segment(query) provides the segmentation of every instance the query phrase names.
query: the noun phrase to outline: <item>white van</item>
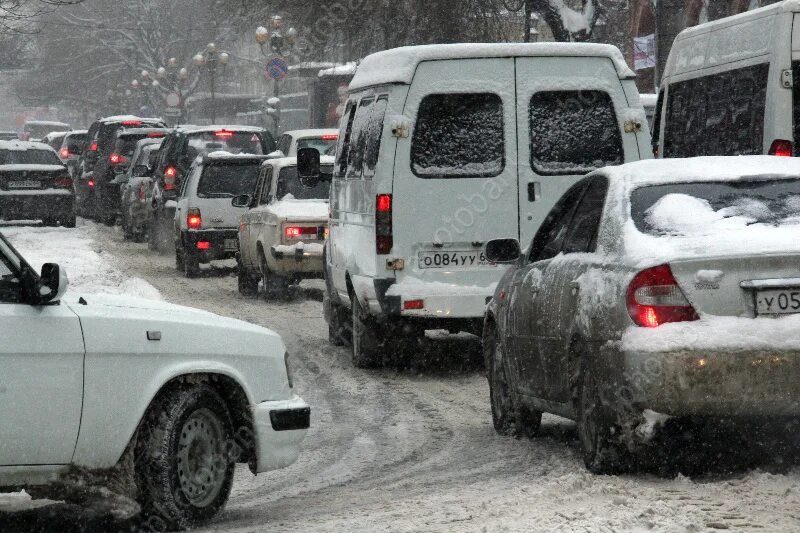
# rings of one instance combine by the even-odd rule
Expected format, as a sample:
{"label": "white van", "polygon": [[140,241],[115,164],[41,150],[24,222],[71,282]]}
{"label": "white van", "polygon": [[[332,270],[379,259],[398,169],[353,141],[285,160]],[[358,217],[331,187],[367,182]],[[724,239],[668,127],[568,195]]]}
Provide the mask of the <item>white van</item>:
{"label": "white van", "polygon": [[480,333],[486,305],[506,267],[489,263],[483,253],[486,241],[508,237],[528,243],[555,201],[584,174],[596,168],[651,157],[649,131],[632,73],[617,48],[608,45],[551,43],[543,44],[466,44],[407,47],[377,53],[362,60],[352,81],[340,131],[331,194],[330,238],[326,248],[326,283],[325,312],[334,344],[352,341],[355,365],[368,366],[378,363],[392,348],[404,349],[431,328]]}
{"label": "white van", "polygon": [[686,29],[676,37],[667,62],[659,93],[653,141],[654,151],[663,158],[712,155],[741,155],[764,154],[789,156],[796,155],[796,128],[800,128],[800,2],[789,0],[784,2]]}

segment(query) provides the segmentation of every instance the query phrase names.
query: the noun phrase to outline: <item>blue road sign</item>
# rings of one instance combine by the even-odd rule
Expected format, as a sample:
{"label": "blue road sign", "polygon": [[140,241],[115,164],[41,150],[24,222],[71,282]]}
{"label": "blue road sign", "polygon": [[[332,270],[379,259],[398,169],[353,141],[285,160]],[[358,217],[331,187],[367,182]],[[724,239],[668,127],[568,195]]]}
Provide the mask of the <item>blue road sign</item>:
{"label": "blue road sign", "polygon": [[266,65],[266,73],[271,78],[279,81],[285,79],[288,73],[288,63],[284,58],[276,56],[269,60]]}

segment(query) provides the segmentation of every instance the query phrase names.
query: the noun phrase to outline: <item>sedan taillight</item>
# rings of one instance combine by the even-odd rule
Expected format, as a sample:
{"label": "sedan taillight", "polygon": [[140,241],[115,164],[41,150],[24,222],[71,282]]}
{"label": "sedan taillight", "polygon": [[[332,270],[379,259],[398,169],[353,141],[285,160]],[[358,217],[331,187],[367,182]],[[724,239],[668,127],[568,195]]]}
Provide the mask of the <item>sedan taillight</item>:
{"label": "sedan taillight", "polygon": [[676,281],[669,265],[660,265],[640,272],[635,276],[628,287],[627,296],[627,308],[632,319],[638,326],[654,328],[666,323],[698,320],[699,316],[687,299]]}
{"label": "sedan taillight", "polygon": [[57,188],[73,188],[73,181],[71,177],[67,175],[68,176],[63,176],[59,177],[54,180],[54,186]]}

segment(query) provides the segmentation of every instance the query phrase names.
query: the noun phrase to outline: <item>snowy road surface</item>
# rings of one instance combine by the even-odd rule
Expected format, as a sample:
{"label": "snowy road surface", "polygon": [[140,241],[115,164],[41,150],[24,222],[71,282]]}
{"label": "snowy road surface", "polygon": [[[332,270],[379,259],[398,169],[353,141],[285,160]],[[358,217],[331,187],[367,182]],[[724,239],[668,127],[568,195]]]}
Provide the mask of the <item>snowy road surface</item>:
{"label": "snowy road surface", "polygon": [[[197,307],[269,327],[282,334],[294,358],[297,389],[313,408],[312,424],[299,461],[287,469],[254,478],[244,466],[239,468],[229,506],[207,529],[217,531],[517,531],[548,530],[615,531],[800,530],[800,469],[775,461],[735,469],[732,473],[707,472],[697,477],[664,478],[645,473],[612,478],[592,475],[584,471],[572,422],[545,415],[541,436],[531,441],[498,437],[492,429],[486,380],[478,363],[478,347],[473,339],[432,339],[425,353],[408,369],[369,371],[353,369],[347,350],[330,346],[321,312],[321,283],[306,283],[292,301],[275,304],[239,296],[233,274],[219,269],[192,281],[176,275],[173,258],[152,255],[145,246],[122,242],[120,230],[80,223],[78,229],[1,228],[34,264],[52,260],[67,267],[75,292],[127,292]],[[128,530],[130,526],[59,502],[37,508],[23,493],[0,495],[0,530],[76,531],[83,530]]]}

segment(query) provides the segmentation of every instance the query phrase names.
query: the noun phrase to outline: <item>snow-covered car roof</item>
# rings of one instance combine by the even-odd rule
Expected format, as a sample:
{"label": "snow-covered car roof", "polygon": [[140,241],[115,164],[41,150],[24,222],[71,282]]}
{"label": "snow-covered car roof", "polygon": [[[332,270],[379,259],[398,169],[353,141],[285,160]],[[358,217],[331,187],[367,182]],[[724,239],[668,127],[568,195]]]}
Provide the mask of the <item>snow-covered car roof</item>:
{"label": "snow-covered car roof", "polygon": [[284,135],[288,135],[295,139],[299,139],[319,137],[329,135],[338,135],[340,130],[333,128],[328,128],[326,129],[311,129],[293,130],[285,132],[284,131]]}
{"label": "snow-covered car roof", "polygon": [[16,140],[10,140],[6,141],[0,141],[0,150],[24,151],[27,150],[45,150],[54,152],[53,148],[46,144],[41,142],[24,141]]}
{"label": "snow-covered car roof", "polygon": [[186,133],[209,132],[224,131],[264,133],[266,130],[263,128],[255,126],[239,125],[205,125],[201,126],[193,125],[182,125],[175,128],[178,131]]}
{"label": "snow-covered car roof", "polygon": [[122,137],[128,135],[133,135],[138,136],[150,134],[162,134],[160,133],[167,134],[172,130],[168,128],[156,127],[152,127],[150,128],[124,128],[118,131],[118,137]]}
{"label": "snow-covered car roof", "polygon": [[24,126],[32,125],[39,126],[48,126],[65,127],[69,128],[71,126],[68,124],[63,122],[55,121],[31,120],[24,122]]}
{"label": "snow-covered car roof", "polygon": [[259,154],[241,153],[236,154],[226,151],[215,151],[207,154],[198,156],[198,160],[205,162],[215,162],[229,160],[243,161],[248,160],[252,160],[257,162],[265,160],[268,156]]}
{"label": "snow-covered car roof", "polygon": [[607,167],[598,171],[613,180],[623,180],[633,187],[666,183],[708,181],[733,181],[761,176],[779,176],[800,178],[800,159],[788,157],[762,156],[727,156],[644,160],[613,167]]}
{"label": "snow-covered car roof", "polygon": [[85,135],[88,134],[88,130],[82,129],[80,130],[73,130],[66,132],[65,132],[67,136],[81,135]]}
{"label": "snow-covered car roof", "polygon": [[[297,166],[297,157],[285,157],[283,158],[274,158],[265,160],[263,165],[269,165],[278,171],[286,167]],[[323,165],[331,165],[335,164],[335,157],[331,156],[320,156],[320,163]]]}
{"label": "snow-covered car roof", "polygon": [[163,119],[159,118],[152,118],[154,117],[145,118],[132,115],[119,115],[117,116],[104,117],[98,120],[99,122],[104,123],[125,122],[129,121],[132,122],[136,121],[150,123],[164,123]]}
{"label": "snow-covered car roof", "polygon": [[343,65],[339,65],[321,70],[318,74],[318,77],[333,76],[341,76],[352,75],[356,72],[357,64],[358,63],[352,62]]}
{"label": "snow-covered car roof", "polygon": [[368,55],[359,65],[349,88],[352,91],[378,85],[411,83],[419,63],[426,61],[456,59],[519,57],[603,57],[614,61],[619,78],[632,78],[636,76],[627,64],[619,49],[611,45],[590,43],[493,43],[489,44],[469,43],[401,47]]}

